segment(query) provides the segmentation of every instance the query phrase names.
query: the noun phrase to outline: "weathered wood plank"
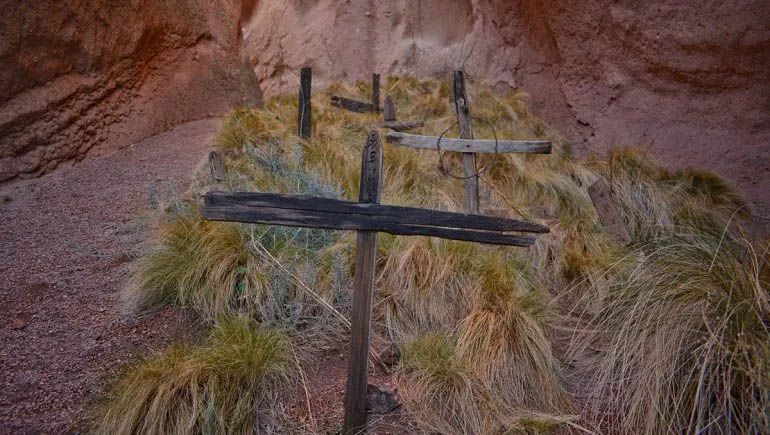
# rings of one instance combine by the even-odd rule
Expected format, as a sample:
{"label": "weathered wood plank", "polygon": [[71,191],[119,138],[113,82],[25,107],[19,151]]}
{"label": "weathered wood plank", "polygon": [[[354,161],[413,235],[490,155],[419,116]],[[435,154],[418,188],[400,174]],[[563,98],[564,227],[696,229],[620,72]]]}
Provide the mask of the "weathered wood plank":
{"label": "weathered wood plank", "polygon": [[305,140],[311,138],[312,126],[311,91],[312,71],[310,67],[303,67],[300,72],[300,84],[298,110],[298,135]]}
{"label": "weathered wood plank", "polygon": [[331,97],[331,102],[332,106],[339,107],[351,111],[358,113],[363,113],[370,112],[376,110],[372,104],[342,97],[335,95]]}
{"label": "weathered wood plank", "polygon": [[[449,138],[444,137],[441,141],[440,146],[442,151],[449,151],[469,153],[495,153],[495,140],[488,140],[472,139],[474,140]],[[550,154],[552,150],[552,144],[548,141],[524,141],[498,140],[497,152],[502,153],[511,153]],[[396,132],[389,132],[385,135],[387,142],[399,145],[415,148],[436,150],[437,141],[438,137],[418,135]]]}
{"label": "weathered wood plank", "polygon": [[384,102],[383,113],[385,122],[391,122],[396,121],[396,113],[394,104],[392,99],[390,95],[387,95]]}
{"label": "weathered wood plank", "polygon": [[[465,139],[473,139],[473,135],[471,125],[471,119],[469,109],[469,103],[465,88],[464,72],[460,71],[454,71],[452,75],[453,91],[452,99],[460,129],[460,138]],[[465,176],[464,183],[465,204],[466,208],[469,212],[478,214],[479,210],[479,185],[476,167],[476,158],[475,154],[465,152],[462,157],[462,165]]]}
{"label": "weathered wood plank", "polygon": [[408,130],[421,127],[425,126],[423,121],[386,121],[379,124],[380,127],[387,128],[397,131]]}
{"label": "weathered wood plank", "polygon": [[597,211],[601,222],[609,234],[618,241],[625,243],[629,243],[631,238],[612,199],[609,187],[601,178],[589,187],[588,192],[591,199]]}
{"label": "weathered wood plank", "polygon": [[219,151],[211,151],[209,154],[209,164],[212,177],[215,181],[220,181],[224,180],[226,171],[224,164],[223,157]]}
{"label": "weathered wood plank", "polygon": [[387,128],[396,131],[402,131],[422,127],[424,126],[424,121],[414,120],[407,120],[403,121],[385,121],[377,123],[352,123],[345,126],[346,128],[354,130],[368,130],[374,128]]}
{"label": "weathered wood plank", "polygon": [[365,204],[342,200],[316,197],[253,192],[208,192],[204,197],[205,209],[224,209],[228,207],[237,207],[246,212],[260,208],[268,208],[311,211],[341,214],[359,215],[363,219],[368,216],[372,216],[384,222],[407,225],[428,226],[491,231],[516,231],[538,233],[549,233],[548,226],[504,218],[390,205],[374,204]]}
{"label": "weathered wood plank", "polygon": [[375,111],[378,112],[380,111],[380,74],[373,74],[372,79],[372,105]]}
{"label": "weathered wood plank", "polygon": [[[370,325],[372,298],[375,279],[377,233],[370,231],[359,231],[357,235],[356,258],[354,277],[351,324],[350,355],[345,400],[345,417],[343,432],[351,435],[366,427],[366,403]],[[378,131],[370,131],[362,155],[361,179],[359,193],[359,203],[380,203],[380,187],[382,176],[382,144]]]}
{"label": "weathered wood plank", "polygon": [[497,245],[522,246],[531,246],[535,239],[528,236],[511,235],[504,232],[423,225],[412,225],[400,223],[394,217],[351,214],[345,214],[307,210],[295,210],[282,208],[226,206],[205,206],[202,211],[204,217],[209,220],[228,221],[325,229],[334,230],[362,230],[386,232],[391,234],[409,236],[427,236]]}

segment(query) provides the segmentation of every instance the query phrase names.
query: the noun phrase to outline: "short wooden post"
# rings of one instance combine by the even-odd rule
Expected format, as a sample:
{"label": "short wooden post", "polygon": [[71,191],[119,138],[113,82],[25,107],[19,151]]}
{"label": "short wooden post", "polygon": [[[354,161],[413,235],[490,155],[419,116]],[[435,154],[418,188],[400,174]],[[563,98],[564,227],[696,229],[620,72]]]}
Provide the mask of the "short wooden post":
{"label": "short wooden post", "polygon": [[373,74],[372,79],[372,102],[373,108],[376,113],[380,111],[380,74]]}
{"label": "short wooden post", "polygon": [[[364,429],[366,424],[366,405],[369,337],[372,297],[375,278],[377,233],[373,231],[357,231],[357,237],[355,270],[353,290],[350,354],[345,402],[345,418],[343,430],[344,435],[358,433]],[[359,197],[360,203],[380,203],[380,188],[382,169],[382,143],[377,131],[370,131],[363,151]]]}
{"label": "short wooden post", "polygon": [[383,113],[385,122],[392,122],[396,121],[396,114],[394,104],[390,95],[387,95],[384,101]]}
{"label": "short wooden post", "polygon": [[[452,78],[453,99],[452,103],[454,107],[460,129],[460,137],[464,139],[473,139],[473,135],[471,127],[471,119],[469,111],[469,102],[467,96],[463,71],[453,71]],[[469,177],[464,180],[465,194],[465,204],[468,212],[478,214],[479,210],[479,188],[478,177],[476,174],[475,153],[463,153],[463,166],[465,177]]]}
{"label": "short wooden post", "polygon": [[302,67],[300,73],[300,83],[298,109],[298,135],[304,139],[310,139],[312,127],[311,120],[311,91],[312,71],[310,67]]}
{"label": "short wooden post", "polygon": [[209,161],[210,169],[212,177],[215,181],[222,181],[225,176],[225,168],[223,159],[221,153],[218,151],[211,151],[209,154]]}

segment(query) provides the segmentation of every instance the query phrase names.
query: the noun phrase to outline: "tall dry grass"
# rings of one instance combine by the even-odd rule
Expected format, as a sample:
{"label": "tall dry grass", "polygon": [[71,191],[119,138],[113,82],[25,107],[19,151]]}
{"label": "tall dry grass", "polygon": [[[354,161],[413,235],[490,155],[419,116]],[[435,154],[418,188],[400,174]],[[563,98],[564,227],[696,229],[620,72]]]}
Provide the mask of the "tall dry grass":
{"label": "tall dry grass", "polygon": [[[737,329],[733,325],[750,305],[755,312],[767,309],[767,284],[750,279],[754,270],[737,224],[748,208],[740,194],[715,175],[698,170],[667,171],[638,149],[618,149],[582,162],[574,159],[564,138],[528,110],[526,94],[496,95],[473,83],[471,113],[490,122],[499,138],[552,140],[553,155],[482,155],[478,163],[488,167],[481,180],[482,213],[541,222],[553,230],[528,249],[502,248],[424,237],[379,236],[377,249],[378,275],[375,298],[373,331],[377,339],[391,341],[404,352],[396,377],[407,410],[424,429],[453,433],[495,433],[505,431],[546,431],[565,424],[574,428],[612,422],[618,430],[637,433],[694,432],[699,428],[729,432],[764,424],[759,412],[767,406],[768,389],[757,362],[767,349],[765,313]],[[217,143],[225,153],[228,177],[216,183],[201,170],[182,206],[171,208],[159,226],[156,244],[138,262],[129,294],[146,306],[169,303],[188,305],[212,321],[235,312],[290,331],[314,343],[338,339],[346,330],[354,244],[352,235],[318,230],[203,222],[196,211],[197,195],[210,189],[250,190],[357,199],[361,150],[368,124],[379,120],[376,114],[353,114],[328,105],[328,96],[333,93],[359,98],[369,92],[368,84],[338,84],[314,95],[314,129],[310,141],[295,137],[296,97],[274,97],[261,109],[238,109],[225,121]],[[463,184],[440,171],[436,151],[410,149],[385,144],[383,203],[462,211]],[[421,119],[427,122],[417,133],[437,135],[455,121],[449,106],[449,83],[395,76],[387,80],[383,91],[395,98],[399,119]],[[628,247],[615,241],[603,230],[587,190],[598,178],[605,179],[633,241]],[[597,389],[589,391],[582,382],[566,382],[575,354]],[[477,137],[492,138],[493,130],[480,123],[473,130]],[[455,173],[460,171],[460,159],[450,155],[445,159]],[[574,336],[571,355],[564,355],[563,344]],[[708,252],[712,254],[708,275],[701,270]],[[752,410],[745,419],[733,412],[740,407]],[[582,422],[575,424],[573,416],[583,404]],[[717,250],[705,240],[720,240]],[[628,388],[620,392],[614,386],[624,382]],[[697,371],[700,384],[689,382]]]}
{"label": "tall dry grass", "polygon": [[575,342],[582,346],[594,346],[602,351],[595,364],[591,379],[590,409],[609,429],[630,433],[761,433],[770,426],[770,301],[767,282],[760,278],[760,269],[768,252],[768,246],[755,246],[747,243],[731,244],[725,238],[692,228],[680,228],[677,232],[654,240],[634,251],[632,265],[609,282],[600,309],[588,319],[588,332]]}

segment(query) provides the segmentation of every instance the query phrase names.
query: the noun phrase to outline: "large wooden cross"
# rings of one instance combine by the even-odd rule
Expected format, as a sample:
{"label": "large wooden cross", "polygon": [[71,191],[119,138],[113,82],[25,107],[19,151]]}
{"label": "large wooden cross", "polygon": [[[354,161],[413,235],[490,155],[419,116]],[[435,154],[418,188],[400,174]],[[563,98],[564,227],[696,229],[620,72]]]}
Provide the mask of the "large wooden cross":
{"label": "large wooden cross", "polygon": [[465,199],[466,210],[471,213],[479,213],[479,190],[478,175],[476,165],[476,153],[520,153],[551,154],[551,141],[474,140],[471,124],[470,106],[466,91],[464,75],[463,71],[453,71],[452,76],[452,90],[451,103],[456,115],[460,131],[460,139],[441,138],[439,146],[439,137],[417,135],[395,132],[391,132],[386,135],[387,142],[415,148],[428,149],[443,151],[463,152],[462,163],[464,175]]}
{"label": "large wooden cross", "polygon": [[281,225],[339,230],[357,230],[356,255],[353,289],[350,354],[345,402],[345,419],[343,432],[347,434],[358,433],[366,427],[366,401],[370,322],[373,290],[375,278],[377,231],[410,236],[419,235],[499,245],[530,246],[535,242],[534,237],[515,234],[509,232],[548,233],[548,226],[501,218],[380,204],[382,169],[382,143],[378,132],[374,130],[369,132],[362,156],[359,201],[355,202],[336,199],[251,192],[209,192],[204,197],[203,217],[210,220]]}

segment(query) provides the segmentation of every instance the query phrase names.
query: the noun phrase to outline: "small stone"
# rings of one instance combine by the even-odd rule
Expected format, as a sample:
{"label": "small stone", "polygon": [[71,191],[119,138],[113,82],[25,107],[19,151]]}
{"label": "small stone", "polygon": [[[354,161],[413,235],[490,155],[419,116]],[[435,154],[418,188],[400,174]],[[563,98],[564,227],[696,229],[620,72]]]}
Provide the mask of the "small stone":
{"label": "small stone", "polygon": [[13,319],[13,324],[12,328],[15,330],[20,330],[27,326],[27,321],[23,318],[21,317],[17,317]]}
{"label": "small stone", "polygon": [[400,404],[395,396],[394,392],[388,389],[382,388],[372,384],[368,384],[367,391],[367,410],[372,413],[383,415],[384,414],[388,414],[396,410],[400,405]]}

